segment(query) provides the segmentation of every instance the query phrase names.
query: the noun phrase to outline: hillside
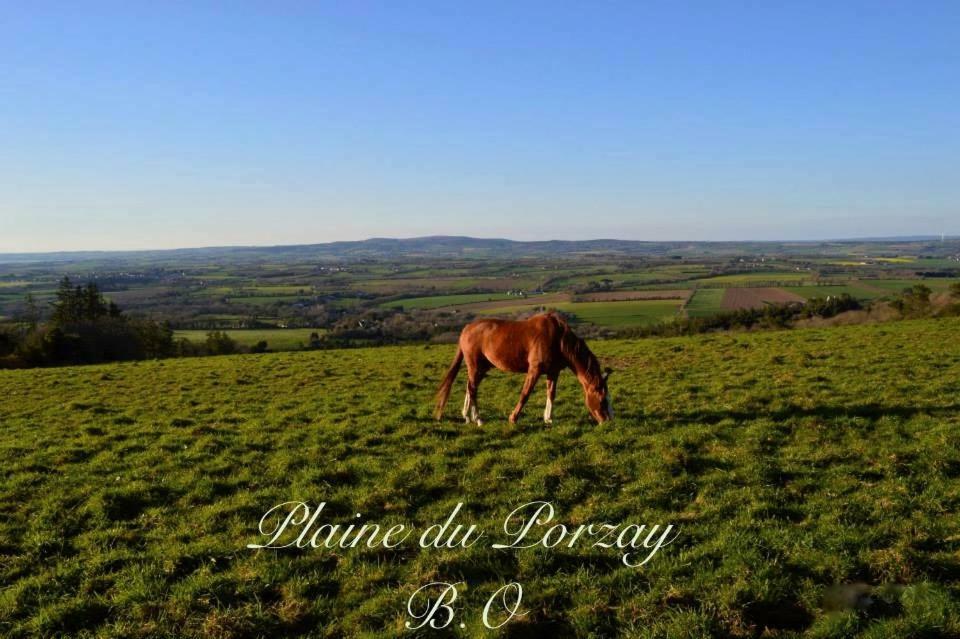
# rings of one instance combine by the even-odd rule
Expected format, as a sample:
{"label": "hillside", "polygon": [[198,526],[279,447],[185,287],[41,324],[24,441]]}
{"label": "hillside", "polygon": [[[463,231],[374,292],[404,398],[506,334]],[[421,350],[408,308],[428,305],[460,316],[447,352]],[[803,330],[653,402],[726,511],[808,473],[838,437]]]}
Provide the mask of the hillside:
{"label": "hillside", "polygon": [[247,263],[262,260],[324,260],[385,259],[405,257],[436,258],[509,258],[605,254],[643,256],[739,256],[747,254],[776,254],[837,256],[858,252],[927,253],[933,255],[956,255],[960,248],[960,238],[953,237],[943,240],[935,235],[896,238],[777,241],[656,241],[609,239],[521,241],[501,238],[482,238],[440,235],[408,238],[373,238],[351,241],[338,241],[309,244],[269,246],[234,246],[118,251],[79,251],[36,253],[0,253],[0,264],[61,263],[98,264],[105,267],[123,264],[184,266],[199,263]]}
{"label": "hillside", "polygon": [[[617,632],[637,637],[956,636],[960,633],[960,350],[960,320],[948,320],[638,341],[597,341],[590,346],[615,371],[610,381],[617,419],[600,427],[589,422],[573,375],[563,374],[552,427],[544,427],[542,381],[516,429],[505,422],[523,378],[495,373],[479,388],[484,427],[464,427],[457,418],[464,382],[461,374],[444,422],[430,420],[433,392],[454,351],[446,345],[199,358],[70,368],[0,371],[0,636],[245,636],[311,633],[315,636],[417,636],[404,628],[407,600],[419,586],[434,581],[466,581],[458,606],[458,636],[496,636],[477,620],[485,601],[501,584],[520,581],[526,615],[503,629],[504,636],[609,636]],[[613,551],[584,546],[501,551],[479,544],[467,550],[355,549],[250,550],[261,516],[273,505],[290,500],[326,501],[328,518],[425,525],[441,520],[462,500],[467,520],[496,535],[507,512],[531,500],[550,500],[563,522],[667,522],[680,526],[680,536],[643,568],[628,568]],[[837,604],[836,585],[873,585],[873,599],[859,608]]]}

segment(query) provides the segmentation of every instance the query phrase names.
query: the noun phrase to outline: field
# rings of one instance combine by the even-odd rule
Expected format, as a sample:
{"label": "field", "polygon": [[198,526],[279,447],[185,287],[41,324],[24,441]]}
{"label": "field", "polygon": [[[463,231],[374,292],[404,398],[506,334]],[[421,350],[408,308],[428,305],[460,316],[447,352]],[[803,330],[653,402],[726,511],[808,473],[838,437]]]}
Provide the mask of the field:
{"label": "field", "polygon": [[925,279],[921,281],[915,280],[886,280],[882,279],[868,280],[864,280],[863,283],[877,289],[894,293],[899,293],[904,289],[921,283],[927,286],[936,292],[941,292],[946,290],[951,284],[959,280],[941,278],[934,279]]}
{"label": "field", "polygon": [[[323,334],[325,330],[312,328],[286,329],[236,329],[223,331],[239,344],[247,347],[255,345],[261,341],[266,341],[269,350],[295,350],[309,344],[311,333]],[[194,342],[201,343],[205,341],[209,330],[179,330],[174,333],[174,339],[186,339]]]}
{"label": "field", "polygon": [[783,289],[775,288],[754,287],[752,288],[729,288],[725,290],[721,305],[724,310],[732,310],[760,308],[768,304],[782,304],[792,302],[801,302],[805,301],[803,297]]}
{"label": "field", "polygon": [[571,315],[575,321],[588,323],[600,326],[623,327],[645,326],[668,320],[676,315],[683,300],[675,299],[644,299],[630,301],[608,302],[582,302],[563,304],[558,304],[556,308]]}
{"label": "field", "polygon": [[531,312],[541,308],[556,309],[568,314],[573,322],[581,322],[600,326],[621,328],[652,325],[676,316],[682,303],[682,299],[643,299],[627,301],[570,302],[563,301],[555,302],[547,296],[542,296],[547,299],[540,300],[536,303],[505,305],[490,304],[482,307],[478,306],[470,307],[477,312],[490,315],[509,315],[521,312]]}
{"label": "field", "polygon": [[685,308],[688,317],[704,317],[716,314],[722,310],[722,303],[725,293],[725,289],[717,288],[713,289],[696,289]]}
{"label": "field", "polygon": [[701,286],[719,285],[728,286],[761,285],[768,283],[797,283],[814,279],[810,273],[796,272],[761,272],[755,273],[732,274],[706,278],[697,280],[696,283]]}
{"label": "field", "polygon": [[[168,322],[176,329],[230,329],[267,324],[325,328],[333,341],[365,345],[374,339],[393,343],[428,337],[445,338],[464,317],[497,314],[510,315],[544,305],[555,307],[565,303],[634,301],[667,297],[679,299],[687,316],[704,317],[725,310],[715,296],[702,291],[691,301],[693,291],[757,288],[779,290],[769,299],[754,299],[763,292],[736,292],[753,306],[795,294],[794,299],[845,292],[864,302],[899,295],[903,289],[923,282],[938,293],[960,278],[960,240],[796,243],[533,242],[436,237],[404,240],[371,240],[352,244],[224,249],[65,256],[49,255],[0,257],[0,315],[9,323],[30,323],[35,316],[45,319],[63,275],[79,283],[92,281],[128,315]],[[668,307],[653,313],[638,307],[582,309],[580,323],[590,323],[596,318],[603,333],[610,334],[655,321],[670,321],[682,313]]]}
{"label": "field", "polygon": [[507,301],[513,299],[505,294],[483,293],[477,294],[441,295],[427,297],[407,298],[384,303],[383,306],[395,308],[416,309],[430,309],[474,303],[493,301]]}
{"label": "field", "polygon": [[592,301],[596,302],[605,301],[653,300],[660,299],[675,299],[686,300],[691,296],[693,291],[688,289],[684,290],[645,290],[590,293],[579,296],[578,301]]}
{"label": "field", "polygon": [[807,299],[818,298],[825,298],[831,296],[836,296],[847,294],[860,300],[872,300],[885,294],[875,288],[866,286],[856,282],[853,283],[844,285],[788,286],[783,289]]}
{"label": "field", "polygon": [[[55,369],[0,371],[0,635],[80,637],[419,636],[600,637],[955,637],[960,635],[960,345],[958,320],[922,320],[880,325],[633,341],[596,341],[590,345],[610,367],[616,419],[599,427],[588,421],[579,389],[570,373],[563,374],[552,428],[537,421],[544,402],[540,384],[519,427],[506,424],[521,378],[493,373],[479,391],[485,426],[463,426],[451,405],[442,424],[430,419],[432,392],[454,353],[451,346],[421,346],[199,358]],[[327,520],[427,525],[443,519],[457,502],[465,502],[465,519],[502,541],[502,520],[514,507],[538,498],[552,501],[562,522],[671,523],[680,526],[679,538],[642,569],[625,567],[615,549],[571,548],[496,550],[483,543],[464,549],[248,550],[264,511],[285,500],[327,501]],[[450,632],[416,633],[405,630],[407,600],[416,588],[435,580],[465,582]],[[513,580],[523,584],[522,610],[528,611],[497,633],[484,630],[479,615],[492,591]],[[843,601],[859,584],[873,586],[872,599]],[[464,391],[460,376],[452,404]]]}

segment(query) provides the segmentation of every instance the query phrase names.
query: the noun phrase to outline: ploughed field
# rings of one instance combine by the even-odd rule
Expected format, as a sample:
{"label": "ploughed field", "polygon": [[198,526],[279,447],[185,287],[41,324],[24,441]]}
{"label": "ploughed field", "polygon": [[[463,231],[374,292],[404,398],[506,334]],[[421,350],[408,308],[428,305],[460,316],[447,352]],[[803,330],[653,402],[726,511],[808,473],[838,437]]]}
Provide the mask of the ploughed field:
{"label": "ploughed field", "polygon": [[758,308],[768,304],[781,304],[793,302],[804,302],[805,298],[785,290],[777,288],[756,287],[754,288],[729,288],[725,290],[722,300],[722,306],[724,310],[734,310]]}
{"label": "ploughed field", "polygon": [[[465,383],[461,374],[442,424],[430,419],[433,391],[454,354],[451,346],[418,346],[200,358],[57,369],[0,371],[0,635],[84,637],[411,636],[852,637],[948,637],[960,635],[960,320],[923,320],[868,326],[595,343],[590,346],[615,371],[610,380],[616,419],[599,427],[589,421],[572,375],[561,375],[553,427],[541,424],[544,396],[541,382],[517,428],[506,423],[523,378],[493,373],[480,387],[483,427],[465,426],[456,418]],[[246,544],[264,542],[256,527],[265,510],[291,499],[327,503],[323,522],[405,524],[419,532],[464,502],[460,521],[479,525],[487,537],[468,549],[381,548],[248,550]],[[640,569],[625,566],[620,551],[583,544],[495,551],[487,542],[504,541],[503,520],[511,510],[534,499],[553,502],[557,523],[674,524],[680,536]],[[447,631],[406,631],[406,603],[416,589],[432,581],[462,582],[455,623]],[[479,617],[493,591],[514,580],[523,585],[522,616],[496,632],[485,629]]]}

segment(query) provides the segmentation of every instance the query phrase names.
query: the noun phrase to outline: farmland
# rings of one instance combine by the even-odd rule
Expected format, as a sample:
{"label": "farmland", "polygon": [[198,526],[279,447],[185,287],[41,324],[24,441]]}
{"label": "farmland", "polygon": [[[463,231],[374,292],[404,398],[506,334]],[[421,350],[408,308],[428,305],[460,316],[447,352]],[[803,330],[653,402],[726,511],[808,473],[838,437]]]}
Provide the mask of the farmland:
{"label": "farmland", "polygon": [[753,287],[726,288],[721,304],[722,308],[726,310],[734,310],[760,307],[766,304],[781,304],[795,302],[803,302],[805,298],[783,289],[777,288]]}
{"label": "farmland", "polygon": [[495,301],[506,301],[512,299],[504,294],[480,293],[473,294],[441,295],[422,297],[406,298],[385,303],[387,307],[418,309],[429,309],[455,306],[473,303]]}
{"label": "farmland", "polygon": [[473,307],[476,312],[482,315],[495,315],[500,316],[520,313],[525,314],[533,313],[545,308],[558,310],[570,315],[571,321],[607,327],[626,327],[645,326],[665,321],[676,316],[682,303],[681,299],[647,299],[608,301],[578,302],[539,300],[532,304],[528,302],[509,305],[492,304],[481,308]]}
{"label": "farmland", "polygon": [[[407,636],[405,603],[416,588],[432,580],[464,581],[452,636],[496,636],[477,620],[484,602],[502,583],[521,581],[525,612],[498,633],[504,636],[761,637],[952,637],[960,634],[960,520],[959,320],[943,319],[825,329],[591,343],[603,362],[615,369],[611,384],[617,418],[601,427],[588,421],[579,388],[568,372],[562,376],[552,428],[537,421],[544,390],[539,385],[519,427],[506,424],[521,378],[493,373],[479,391],[485,426],[463,426],[451,406],[442,424],[430,418],[432,394],[453,353],[451,346],[416,346],[217,357],[0,372],[0,504],[0,635],[11,637],[55,636],[89,637]],[[588,547],[497,551],[482,543],[465,550],[249,550],[260,516],[273,505],[291,499],[328,502],[329,516],[422,526],[438,521],[462,500],[470,520],[494,536],[508,511],[530,500],[549,499],[563,522],[670,522],[680,526],[680,536],[643,569],[627,568],[615,552]],[[870,604],[843,603],[845,589],[872,588]],[[462,375],[453,392],[463,394]]]}
{"label": "farmland", "polygon": [[682,300],[674,299],[648,299],[612,302],[583,302],[557,305],[558,309],[568,313],[577,321],[602,326],[626,327],[637,326],[644,326],[660,322],[667,321],[672,317],[676,316]]}
{"label": "farmland", "polygon": [[[359,343],[447,339],[465,319],[495,315],[515,318],[544,307],[566,312],[588,332],[610,335],[683,317],[708,317],[730,309],[759,308],[778,303],[845,294],[863,302],[890,300],[919,282],[940,294],[960,278],[960,241],[848,242],[826,243],[639,243],[608,241],[523,243],[465,238],[427,238],[264,249],[209,249],[66,258],[0,260],[0,316],[7,322],[30,322],[48,312],[59,281],[65,274],[78,282],[92,281],[129,315],[167,322],[176,330],[269,330],[281,326],[325,331],[332,338]],[[302,342],[296,335],[275,335],[270,347],[294,347]]]}
{"label": "farmland", "polygon": [[[279,328],[275,329],[240,329],[223,331],[240,346],[251,347],[264,340],[270,350],[297,350],[310,343],[311,334],[323,332],[319,329],[286,329]],[[174,339],[184,339],[197,343],[203,342],[206,338],[208,331],[204,330],[179,330],[174,333]]]}
{"label": "farmland", "polygon": [[725,289],[712,289],[706,288],[696,290],[686,306],[686,312],[689,317],[703,317],[715,314],[722,310],[722,303],[725,293]]}
{"label": "farmland", "polygon": [[848,284],[832,285],[800,286],[792,286],[784,287],[784,290],[795,294],[807,299],[818,297],[838,296],[839,295],[847,294],[861,300],[870,300],[882,297],[885,293],[870,285],[854,281]]}

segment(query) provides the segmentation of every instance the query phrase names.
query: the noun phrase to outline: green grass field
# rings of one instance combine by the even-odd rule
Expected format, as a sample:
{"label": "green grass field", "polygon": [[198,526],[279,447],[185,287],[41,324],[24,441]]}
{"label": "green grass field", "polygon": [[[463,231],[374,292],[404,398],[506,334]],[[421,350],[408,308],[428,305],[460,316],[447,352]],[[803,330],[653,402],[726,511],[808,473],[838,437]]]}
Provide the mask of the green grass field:
{"label": "green grass field", "polygon": [[478,293],[474,294],[443,295],[400,299],[382,304],[383,307],[412,309],[431,309],[471,303],[502,300],[506,301],[516,299],[501,293]]}
{"label": "green grass field", "polygon": [[[570,373],[563,374],[552,428],[539,423],[544,388],[539,385],[519,427],[506,423],[522,377],[493,373],[479,391],[485,426],[464,426],[455,417],[465,382],[460,376],[444,423],[430,419],[432,392],[453,355],[452,346],[421,346],[199,358],[53,369],[0,371],[0,635],[10,637],[494,636],[527,637],[955,637],[960,635],[960,345],[958,320],[928,320],[879,325],[670,339],[595,342],[590,345],[615,372],[610,381],[617,419],[599,427],[588,421],[580,390]],[[502,551],[482,543],[465,550],[378,549],[250,551],[262,513],[284,500],[327,501],[329,518],[427,526],[464,501],[467,519],[495,538],[506,514],[521,503],[550,499],[563,522],[659,522],[680,525],[680,537],[644,568],[626,568],[615,551],[582,546]],[[466,582],[455,608],[465,627],[421,635],[404,629],[406,601],[417,587],[435,580]],[[494,590],[513,580],[523,584],[522,616],[496,634],[479,623],[481,607]],[[833,587],[862,582],[877,588],[866,610],[828,610]]]}
{"label": "green grass field", "polygon": [[239,303],[247,305],[263,306],[275,304],[289,304],[305,298],[298,296],[271,296],[261,295],[263,296],[229,298],[233,304]]}
{"label": "green grass field", "polygon": [[901,293],[904,289],[920,284],[926,285],[935,292],[941,292],[947,290],[951,284],[960,280],[944,278],[928,278],[926,279],[879,279],[863,280],[864,284],[877,288],[888,291],[892,294]]}
{"label": "green grass field", "polygon": [[637,300],[606,302],[581,302],[563,303],[555,305],[559,310],[572,314],[576,321],[598,325],[622,328],[655,324],[675,317],[683,300],[671,299],[661,300],[654,300]]}
{"label": "green grass field", "polygon": [[741,286],[747,286],[765,283],[798,282],[814,279],[814,275],[808,272],[791,272],[759,272],[722,275],[696,280],[695,284],[699,286],[718,285]]}
{"label": "green grass field", "polygon": [[[606,301],[598,302],[564,302],[547,304],[547,308],[559,310],[574,316],[575,321],[608,327],[624,328],[651,325],[675,317],[682,301],[678,299],[651,300]],[[477,311],[485,315],[512,315],[519,312],[531,311],[541,307],[540,303],[527,306],[509,306],[485,309]]]}
{"label": "green grass field", "polygon": [[825,298],[832,295],[841,295],[845,293],[859,300],[871,300],[883,296],[883,293],[873,288],[854,283],[846,285],[832,285],[790,286],[784,287],[784,289],[807,299],[820,298]]}
{"label": "green grass field", "polygon": [[685,309],[688,317],[705,317],[719,313],[722,309],[722,301],[726,290],[722,288],[712,288],[710,289],[697,289],[687,304]]}
{"label": "green grass field", "polygon": [[[323,334],[325,329],[309,328],[286,329],[279,328],[275,329],[230,329],[223,331],[239,344],[243,346],[253,346],[264,339],[268,344],[268,348],[273,351],[290,350],[296,350],[309,343],[311,333]],[[175,339],[186,339],[194,342],[201,343],[206,341],[208,330],[177,330],[174,334]]]}

